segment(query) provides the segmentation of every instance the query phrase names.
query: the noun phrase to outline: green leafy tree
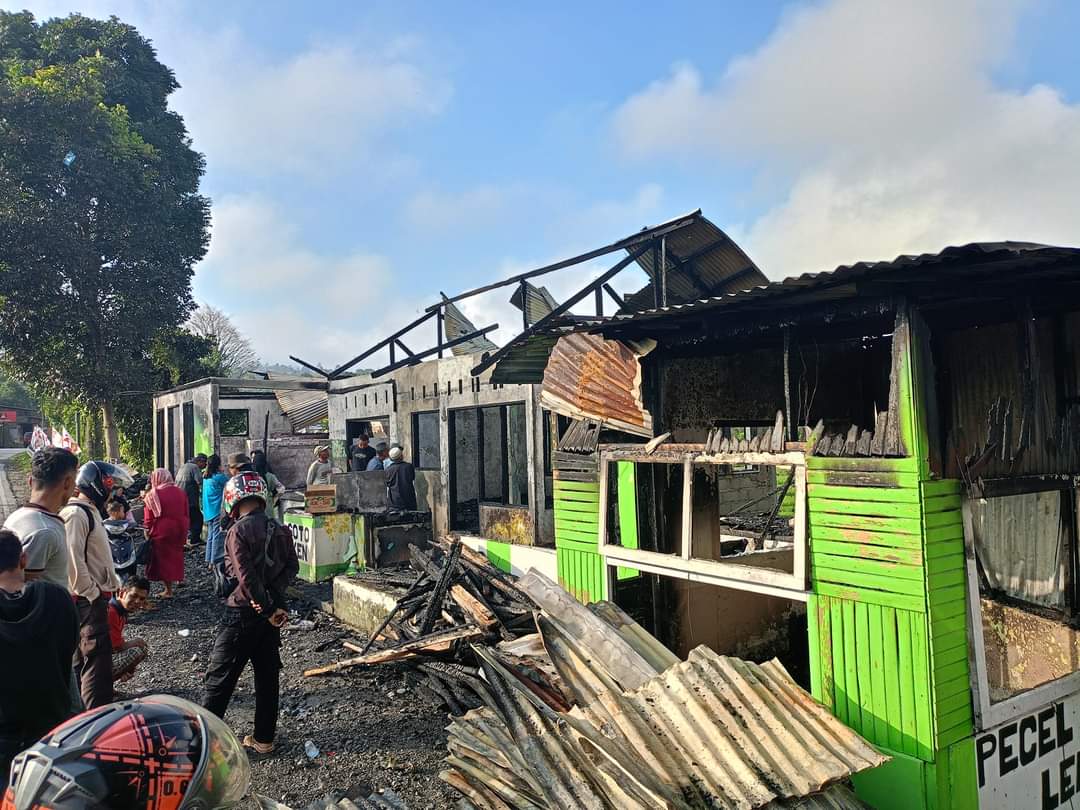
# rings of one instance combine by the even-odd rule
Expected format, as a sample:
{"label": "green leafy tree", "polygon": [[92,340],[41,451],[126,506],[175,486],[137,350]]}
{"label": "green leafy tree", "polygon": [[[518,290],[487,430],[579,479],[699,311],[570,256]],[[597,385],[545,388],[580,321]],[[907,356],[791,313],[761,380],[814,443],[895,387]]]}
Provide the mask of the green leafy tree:
{"label": "green leafy tree", "polygon": [[205,161],[193,149],[181,117],[167,108],[167,97],[179,86],[169,68],[159,62],[151,44],[134,28],[115,19],[96,20],[77,15],[40,23],[26,13],[0,13],[0,360],[8,371],[49,400],[71,402],[101,413],[107,455],[120,456],[116,403],[120,392],[151,389],[155,374],[147,359],[157,332],[182,325],[190,312],[193,265],[204,256],[208,243],[209,201],[197,192]]}

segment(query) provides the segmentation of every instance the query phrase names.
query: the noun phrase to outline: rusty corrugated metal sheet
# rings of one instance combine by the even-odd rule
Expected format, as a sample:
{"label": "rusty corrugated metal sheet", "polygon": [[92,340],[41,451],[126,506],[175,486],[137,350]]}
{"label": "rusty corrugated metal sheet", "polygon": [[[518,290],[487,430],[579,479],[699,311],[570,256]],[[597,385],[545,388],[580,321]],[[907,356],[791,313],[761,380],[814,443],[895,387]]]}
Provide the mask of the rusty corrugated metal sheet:
{"label": "rusty corrugated metal sheet", "polygon": [[[445,339],[449,341],[470,333],[476,330],[475,326],[456,305],[448,303],[444,305],[444,325]],[[485,336],[480,336],[473,339],[457,345],[450,349],[455,356],[471,355],[494,350],[498,347]]]}
{"label": "rusty corrugated metal sheet", "polygon": [[[719,228],[703,216],[699,216],[692,224],[665,236],[664,265],[666,271],[667,305],[680,304],[758,286],[767,283],[767,278],[743,250]],[[652,310],[655,304],[652,284],[625,298],[626,311]],[[652,278],[656,277],[656,268],[662,266],[655,260],[652,252],[646,252],[635,261]]]}
{"label": "rusty corrugated metal sheet", "polygon": [[[328,417],[328,392],[324,390],[275,390],[274,393],[280,407],[289,420],[293,432],[297,432],[325,421]],[[305,377],[270,374],[267,379],[276,380],[304,380],[311,379]]]}
{"label": "rusty corrugated metal sheet", "polygon": [[652,416],[644,406],[641,393],[640,353],[622,342],[605,340],[597,335],[571,334],[559,338],[551,352],[544,373],[541,396],[542,404],[555,412],[577,419],[601,420],[608,427],[643,436],[652,436]]}

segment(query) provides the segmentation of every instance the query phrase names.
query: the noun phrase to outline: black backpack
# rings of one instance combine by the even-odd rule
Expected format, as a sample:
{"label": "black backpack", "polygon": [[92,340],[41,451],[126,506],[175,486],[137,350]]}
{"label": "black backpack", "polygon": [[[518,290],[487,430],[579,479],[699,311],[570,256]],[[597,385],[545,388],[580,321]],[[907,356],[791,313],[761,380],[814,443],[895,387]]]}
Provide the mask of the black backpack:
{"label": "black backpack", "polygon": [[[238,582],[236,578],[228,574],[226,570],[226,559],[213,564],[211,571],[213,579],[213,589],[215,596],[224,600],[236,589]],[[267,535],[265,540],[261,557],[258,563],[261,568],[265,568],[266,564],[272,561],[270,555],[270,547],[278,525],[273,519],[267,519]]]}

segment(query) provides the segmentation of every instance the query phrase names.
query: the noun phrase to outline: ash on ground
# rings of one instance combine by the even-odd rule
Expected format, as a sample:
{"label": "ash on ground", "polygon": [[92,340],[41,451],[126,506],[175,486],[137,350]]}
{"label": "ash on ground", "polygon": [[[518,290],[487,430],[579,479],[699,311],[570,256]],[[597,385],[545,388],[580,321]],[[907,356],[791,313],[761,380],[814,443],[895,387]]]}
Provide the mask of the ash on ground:
{"label": "ash on ground", "polygon": [[[386,665],[317,678],[302,678],[302,670],[338,657],[343,639],[364,642],[364,638],[317,609],[321,601],[330,599],[330,585],[298,583],[292,623],[313,619],[314,628],[283,632],[280,715],[276,757],[252,764],[252,791],[298,809],[328,795],[366,796],[374,789],[393,789],[412,810],[449,807],[455,799],[438,777],[446,752],[447,711],[425,689],[417,689],[419,677],[405,666]],[[210,578],[203,561],[204,547],[186,553],[186,582],[173,599],[160,599],[161,584],[155,583],[151,598],[153,610],[132,616],[126,635],[146,638],[151,655],[130,681],[118,685],[118,698],[170,693],[197,702],[201,701],[203,672],[214,638],[221,603],[212,595]],[[250,666],[241,679],[225,719],[239,737],[252,732],[254,707],[253,683]],[[312,760],[305,752],[305,741],[311,740],[320,753]]]}

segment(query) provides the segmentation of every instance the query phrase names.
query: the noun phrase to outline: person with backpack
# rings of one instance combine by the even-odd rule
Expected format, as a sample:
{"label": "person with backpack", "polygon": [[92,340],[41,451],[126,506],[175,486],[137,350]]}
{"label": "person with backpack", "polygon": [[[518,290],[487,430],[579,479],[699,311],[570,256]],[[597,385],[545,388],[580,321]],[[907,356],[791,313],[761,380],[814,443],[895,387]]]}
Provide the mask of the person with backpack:
{"label": "person with backpack", "polygon": [[287,529],[267,516],[265,509],[269,497],[265,481],[256,472],[242,472],[228,482],[223,493],[224,507],[233,521],[226,536],[224,565],[215,569],[215,590],[226,602],[204,680],[204,707],[220,717],[224,716],[238,680],[250,660],[253,670],[256,702],[253,735],[245,736],[243,743],[252,759],[265,758],[273,754],[279,706],[280,630],[287,620],[286,589],[298,573],[299,565],[291,534]]}
{"label": "person with backpack", "polygon": [[69,589],[74,598],[79,620],[79,640],[74,659],[74,666],[82,701],[88,710],[109,704],[113,698],[112,657],[108,618],[108,600],[120,586],[103,520],[105,504],[115,485],[131,486],[132,477],[120,467],[103,461],[90,461],[80,468],[76,477],[77,493],[59,513],[64,522],[69,560]]}

